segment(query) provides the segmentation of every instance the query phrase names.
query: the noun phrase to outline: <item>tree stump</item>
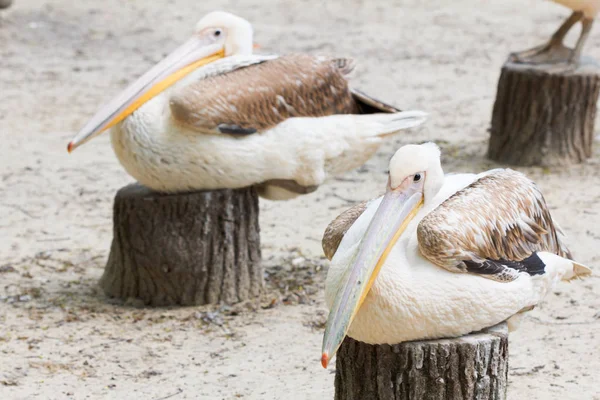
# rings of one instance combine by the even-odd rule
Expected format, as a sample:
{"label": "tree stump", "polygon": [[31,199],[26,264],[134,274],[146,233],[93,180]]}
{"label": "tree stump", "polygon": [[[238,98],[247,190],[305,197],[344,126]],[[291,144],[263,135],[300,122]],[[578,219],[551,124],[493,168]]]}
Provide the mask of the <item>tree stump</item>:
{"label": "tree stump", "polygon": [[561,166],[579,163],[591,157],[597,101],[600,90],[600,65],[593,60],[586,58],[575,69],[550,64],[536,65],[514,63],[509,60],[503,65],[492,115],[491,134],[488,151],[488,157],[493,160],[509,164],[525,166]]}
{"label": "tree stump", "polygon": [[506,400],[508,364],[508,330],[505,322],[477,333],[473,333],[459,338],[408,342],[392,345],[369,345],[347,337],[338,351],[336,363],[335,394],[336,400],[472,400]]}
{"label": "tree stump", "polygon": [[221,303],[234,303],[257,296],[263,284],[260,249],[258,196],[254,188],[220,190],[175,194],[166,194],[154,192],[138,184],[122,187],[115,196],[113,222],[113,239],[107,264],[100,285],[108,296],[123,299],[139,299],[147,305],[157,306],[180,305],[195,305]]}

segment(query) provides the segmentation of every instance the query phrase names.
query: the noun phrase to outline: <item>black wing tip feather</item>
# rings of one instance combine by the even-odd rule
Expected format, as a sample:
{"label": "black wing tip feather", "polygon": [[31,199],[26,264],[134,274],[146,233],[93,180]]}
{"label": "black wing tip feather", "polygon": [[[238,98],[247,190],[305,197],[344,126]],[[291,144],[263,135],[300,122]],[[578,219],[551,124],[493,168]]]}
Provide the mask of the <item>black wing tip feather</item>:
{"label": "black wing tip feather", "polygon": [[487,259],[483,262],[479,262],[471,260],[465,260],[464,263],[468,272],[484,275],[489,278],[501,281],[511,281],[515,279],[521,271],[532,276],[544,274],[546,266],[537,253],[533,253],[528,257],[520,261],[513,261],[501,259],[497,260]]}
{"label": "black wing tip feather", "polygon": [[396,107],[374,98],[368,95],[362,91],[354,88],[351,88],[350,90],[361,111],[361,114],[386,113],[392,113],[401,112],[402,110]]}
{"label": "black wing tip feather", "polygon": [[254,128],[244,128],[237,125],[223,124],[219,124],[217,128],[218,129],[220,133],[226,134],[239,135],[248,135],[256,133],[258,131]]}

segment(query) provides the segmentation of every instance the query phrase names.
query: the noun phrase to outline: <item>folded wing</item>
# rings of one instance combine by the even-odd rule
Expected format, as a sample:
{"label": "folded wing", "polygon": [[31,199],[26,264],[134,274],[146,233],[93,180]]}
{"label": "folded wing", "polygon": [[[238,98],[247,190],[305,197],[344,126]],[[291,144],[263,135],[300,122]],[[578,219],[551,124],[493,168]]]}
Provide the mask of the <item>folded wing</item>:
{"label": "folded wing", "polygon": [[319,117],[337,114],[354,114],[380,112],[392,113],[400,110],[352,89],[348,86],[347,75],[355,67],[350,59],[332,58],[299,54],[293,54],[234,68],[230,68],[226,73],[214,74],[176,91],[170,98],[170,106],[172,117],[177,123],[200,133],[216,134],[246,135],[267,130],[292,117]]}
{"label": "folded wing", "polygon": [[464,189],[456,193],[430,213],[420,222],[417,232],[420,252],[431,262],[450,271],[477,273],[489,278],[501,281],[512,281],[522,272],[535,275],[544,273],[544,264],[536,254],[538,252],[548,252],[570,259],[570,253],[563,242],[542,195],[536,185],[523,174],[509,169],[497,169],[489,172]]}

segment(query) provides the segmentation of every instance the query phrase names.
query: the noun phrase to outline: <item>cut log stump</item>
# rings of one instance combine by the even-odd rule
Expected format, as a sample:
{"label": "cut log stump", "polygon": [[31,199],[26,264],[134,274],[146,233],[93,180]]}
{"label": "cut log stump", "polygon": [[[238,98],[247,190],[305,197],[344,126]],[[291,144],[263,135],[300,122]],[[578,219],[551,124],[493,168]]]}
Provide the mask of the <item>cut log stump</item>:
{"label": "cut log stump", "polygon": [[153,306],[192,305],[239,302],[259,295],[263,281],[260,249],[258,196],[254,188],[218,190],[176,194],[165,194],[154,192],[138,184],[132,184],[119,190],[114,200],[113,237],[109,258],[100,284],[107,296],[123,299],[140,299],[144,304]]}
{"label": "cut log stump", "polygon": [[523,64],[507,61],[502,68],[492,115],[491,134],[488,151],[488,157],[493,160],[508,164],[526,166],[564,166],[579,163],[591,156],[598,96],[600,91],[600,65],[590,59],[585,59],[575,68],[549,64],[539,65]]}
{"label": "cut log stump", "polygon": [[346,337],[337,354],[335,384],[335,400],[502,400],[506,399],[508,364],[508,330],[505,322],[494,327],[458,338],[437,340],[405,342],[397,345],[369,345]]}

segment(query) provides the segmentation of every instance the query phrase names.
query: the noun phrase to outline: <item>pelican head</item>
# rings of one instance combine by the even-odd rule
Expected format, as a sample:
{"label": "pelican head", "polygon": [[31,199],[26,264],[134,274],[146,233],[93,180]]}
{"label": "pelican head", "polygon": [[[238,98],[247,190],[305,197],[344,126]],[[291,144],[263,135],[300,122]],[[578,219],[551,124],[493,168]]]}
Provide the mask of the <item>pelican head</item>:
{"label": "pelican head", "polygon": [[247,21],[232,14],[218,11],[210,13],[201,19],[196,25],[194,34],[182,45],[176,49],[129,86],[96,113],[93,117],[78,133],[68,145],[69,152],[123,120],[148,101],[196,69],[224,57],[236,55],[252,55],[253,46],[252,42],[253,32],[251,24]]}
{"label": "pelican head", "polygon": [[440,162],[440,150],[434,143],[427,143],[420,145],[407,145],[399,149],[392,158],[389,165],[389,177],[385,194],[354,254],[349,259],[349,264],[341,286],[337,291],[327,322],[323,342],[321,362],[325,369],[345,337],[356,314],[364,301],[389,253],[410,222],[418,212],[439,190],[443,182],[443,173]]}

